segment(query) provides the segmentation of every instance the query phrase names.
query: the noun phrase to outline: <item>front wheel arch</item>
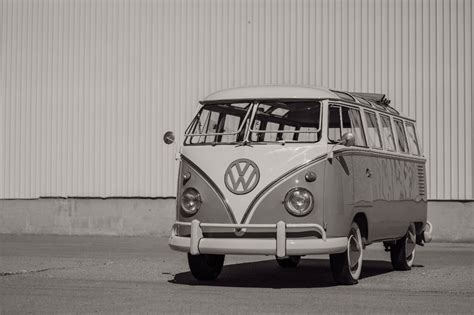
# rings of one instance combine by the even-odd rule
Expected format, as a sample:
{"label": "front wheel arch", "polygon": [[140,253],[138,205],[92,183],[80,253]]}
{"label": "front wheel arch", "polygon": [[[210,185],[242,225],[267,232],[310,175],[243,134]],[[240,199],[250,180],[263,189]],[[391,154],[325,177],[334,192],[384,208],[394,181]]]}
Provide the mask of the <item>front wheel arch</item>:
{"label": "front wheel arch", "polygon": [[352,221],[357,223],[360,229],[361,235],[362,233],[362,237],[366,242],[368,239],[369,235],[368,222],[366,214],[363,212],[358,212],[354,217]]}

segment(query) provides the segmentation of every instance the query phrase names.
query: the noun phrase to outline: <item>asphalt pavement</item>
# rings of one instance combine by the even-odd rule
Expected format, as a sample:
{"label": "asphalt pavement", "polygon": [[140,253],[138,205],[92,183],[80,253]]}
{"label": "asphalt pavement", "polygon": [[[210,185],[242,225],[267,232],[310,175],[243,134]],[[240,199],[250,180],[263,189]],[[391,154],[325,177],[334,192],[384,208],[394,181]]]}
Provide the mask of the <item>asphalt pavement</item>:
{"label": "asphalt pavement", "polygon": [[188,269],[185,254],[171,251],[168,247],[166,238],[144,237],[85,236],[0,235],[0,313],[115,313],[200,313],[204,314],[253,313],[362,313],[366,314],[405,313],[413,314],[428,313],[452,314],[467,313],[472,314],[474,310],[474,244],[444,243],[433,243],[417,249],[414,268],[410,271],[393,271],[389,256],[379,244],[369,246],[364,253],[364,262],[361,281],[356,286],[337,286],[332,279],[327,256],[307,256],[295,270],[282,270],[270,256],[227,256],[225,266],[219,280],[212,282],[200,282],[194,279]]}

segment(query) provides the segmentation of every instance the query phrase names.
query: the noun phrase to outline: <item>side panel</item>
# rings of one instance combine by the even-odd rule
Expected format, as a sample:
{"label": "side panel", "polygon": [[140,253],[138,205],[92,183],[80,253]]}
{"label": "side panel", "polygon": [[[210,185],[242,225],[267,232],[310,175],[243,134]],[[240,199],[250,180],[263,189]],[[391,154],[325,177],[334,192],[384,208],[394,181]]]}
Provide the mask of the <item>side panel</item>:
{"label": "side panel", "polygon": [[373,206],[373,191],[377,183],[374,159],[372,156],[364,154],[358,154],[355,152],[352,156],[354,167],[354,215],[360,212],[366,215],[368,226],[368,240],[371,241],[372,239],[377,237],[378,229],[374,229],[377,225],[377,223],[372,221],[378,216],[372,215],[376,210]]}
{"label": "side panel", "polygon": [[410,222],[426,222],[427,210],[426,198],[420,192],[420,183],[424,183],[424,163],[390,157],[384,157],[378,156],[373,159],[375,169],[373,175],[379,185],[374,185],[374,206],[369,214],[371,223],[369,228],[373,231],[371,240],[375,240],[399,238],[403,236],[406,232]]}
{"label": "side panel", "polygon": [[373,190],[374,182],[372,174],[374,173],[374,161],[373,157],[365,155],[360,155],[354,154],[352,158],[354,166],[354,207],[362,209],[373,206]]}
{"label": "side panel", "polygon": [[324,197],[324,220],[327,227],[327,237],[338,237],[347,236],[353,216],[353,196],[354,174],[353,159],[351,155],[339,155],[334,158],[332,162],[325,160]]}
{"label": "side panel", "polygon": [[324,218],[329,236],[345,236],[349,228],[352,219],[357,212],[365,213],[368,221],[368,241],[400,238],[405,234],[410,222],[426,222],[427,212],[425,185],[424,181],[425,173],[424,162],[413,159],[409,156],[392,155],[368,149],[351,148],[338,153],[332,164],[326,161],[324,193]]}
{"label": "side panel", "polygon": [[394,174],[396,165],[392,159],[378,156],[374,154],[372,158],[372,175],[371,175],[373,183],[373,207],[369,210],[367,214],[369,222],[369,240],[372,241],[389,237],[393,234],[393,230],[395,225],[394,220],[395,214],[392,208],[395,201]]}

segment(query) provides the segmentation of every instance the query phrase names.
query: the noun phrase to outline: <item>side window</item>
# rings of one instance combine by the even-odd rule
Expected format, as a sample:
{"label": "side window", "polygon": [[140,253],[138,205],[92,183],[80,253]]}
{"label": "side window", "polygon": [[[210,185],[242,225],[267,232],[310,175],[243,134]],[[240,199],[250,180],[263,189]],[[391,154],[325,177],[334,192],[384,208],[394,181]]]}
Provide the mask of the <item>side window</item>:
{"label": "side window", "polygon": [[410,153],[417,155],[420,155],[420,152],[418,143],[415,130],[415,127],[413,123],[406,122],[406,126],[408,141],[408,145]]}
{"label": "side window", "polygon": [[396,131],[397,132],[398,144],[401,152],[406,153],[408,153],[408,147],[407,140],[402,120],[394,119]]}
{"label": "side window", "polygon": [[329,107],[328,128],[328,137],[330,141],[334,143],[338,142],[341,138],[342,134],[341,133],[341,126],[340,111],[340,107],[338,106],[331,106]]}
{"label": "side window", "polygon": [[349,132],[353,132],[355,139],[355,146],[366,146],[365,136],[362,124],[361,117],[359,110],[345,107],[341,107],[342,117],[343,128],[342,129],[342,134]]}
{"label": "side window", "polygon": [[381,115],[380,114],[381,122],[381,133],[384,146],[385,149],[391,151],[395,151],[395,145],[392,127],[389,116]]}
{"label": "side window", "polygon": [[369,147],[374,148],[380,148],[382,147],[377,118],[375,113],[371,112],[365,112],[365,115],[367,123],[367,139]]}
{"label": "side window", "polygon": [[350,132],[354,134],[355,140],[355,146],[366,146],[365,137],[362,125],[361,116],[359,110],[342,106],[330,106],[329,111],[329,124],[328,128],[329,140],[334,143],[334,142],[338,142],[345,133]]}

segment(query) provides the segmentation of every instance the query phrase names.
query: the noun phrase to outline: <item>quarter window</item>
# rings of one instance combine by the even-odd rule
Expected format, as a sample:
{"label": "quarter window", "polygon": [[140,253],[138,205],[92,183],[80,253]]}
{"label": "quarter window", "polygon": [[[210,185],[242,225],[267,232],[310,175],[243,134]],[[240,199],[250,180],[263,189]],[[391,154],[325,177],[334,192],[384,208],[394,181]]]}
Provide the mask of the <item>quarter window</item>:
{"label": "quarter window", "polygon": [[330,106],[329,111],[329,115],[328,119],[329,123],[328,128],[328,137],[330,141],[334,143],[338,142],[341,138],[342,135],[341,132],[340,107],[339,106]]}
{"label": "quarter window", "polygon": [[355,146],[366,146],[366,142],[361,120],[361,116],[359,110],[352,108],[341,106],[332,105],[329,109],[328,130],[329,138],[330,142],[335,143],[339,142],[341,138],[344,134],[349,132],[353,134],[355,138]]}
{"label": "quarter window", "polygon": [[400,120],[394,119],[397,135],[398,141],[398,145],[401,152],[406,153],[408,153],[408,147],[407,140],[403,124],[404,123]]}
{"label": "quarter window", "polygon": [[390,116],[380,115],[381,121],[381,133],[384,146],[385,149],[391,151],[395,151],[395,145],[392,127],[390,119]]}
{"label": "quarter window", "polygon": [[367,139],[369,147],[376,148],[380,148],[382,147],[378,124],[376,114],[371,112],[365,112],[365,115],[367,123]]}
{"label": "quarter window", "polygon": [[415,130],[415,127],[413,123],[406,122],[406,126],[408,142],[409,152],[415,155],[420,155],[420,152],[418,143]]}

